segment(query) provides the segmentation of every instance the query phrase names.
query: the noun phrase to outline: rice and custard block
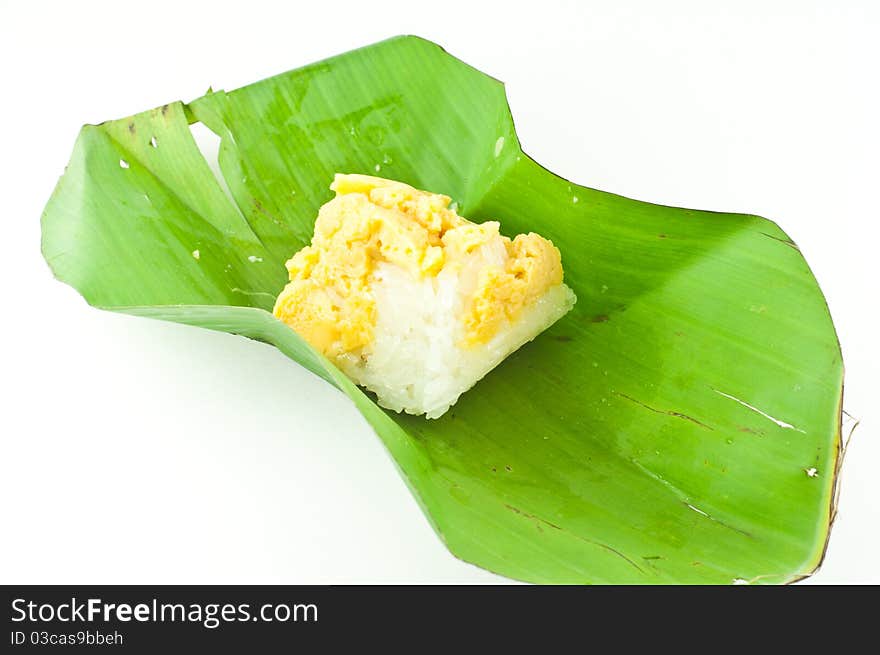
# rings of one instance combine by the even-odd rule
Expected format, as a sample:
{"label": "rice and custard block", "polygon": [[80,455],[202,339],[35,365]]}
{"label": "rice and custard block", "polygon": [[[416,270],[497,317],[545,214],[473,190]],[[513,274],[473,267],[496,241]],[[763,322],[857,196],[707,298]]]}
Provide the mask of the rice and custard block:
{"label": "rice and custard block", "polygon": [[416,189],[403,183],[370,176],[337,174],[331,188],[337,196],[320,208],[311,244],[298,251],[287,263],[290,281],[277,298],[273,313],[336,364],[351,380],[375,393],[381,407],[439,418],[465,392],[510,354],[564,316],[577,301],[573,292],[564,284],[560,252],[550,241],[534,233],[517,235],[513,240],[499,234],[499,222],[472,223],[449,208],[450,198]]}

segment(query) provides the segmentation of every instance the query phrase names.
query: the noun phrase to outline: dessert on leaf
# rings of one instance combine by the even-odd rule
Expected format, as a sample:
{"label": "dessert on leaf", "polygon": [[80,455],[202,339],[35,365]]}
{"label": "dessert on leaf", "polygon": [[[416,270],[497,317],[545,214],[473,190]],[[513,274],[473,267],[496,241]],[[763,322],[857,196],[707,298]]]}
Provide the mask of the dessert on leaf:
{"label": "dessert on leaf", "polygon": [[337,195],[320,208],[311,244],[301,249],[287,263],[290,281],[277,297],[273,313],[337,365],[351,380],[375,393],[381,407],[439,418],[465,392],[509,355],[565,315],[575,303],[575,294],[564,284],[560,252],[550,241],[534,233],[517,235],[513,240],[499,234],[499,222],[473,223],[455,213],[447,196],[421,191],[403,183],[370,176],[337,174],[331,188]]}

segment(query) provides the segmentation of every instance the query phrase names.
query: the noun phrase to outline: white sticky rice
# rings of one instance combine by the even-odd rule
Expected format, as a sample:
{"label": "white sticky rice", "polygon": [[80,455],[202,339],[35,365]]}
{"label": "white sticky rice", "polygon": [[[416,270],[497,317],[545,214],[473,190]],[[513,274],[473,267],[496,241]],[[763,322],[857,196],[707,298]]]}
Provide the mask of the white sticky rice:
{"label": "white sticky rice", "polygon": [[545,294],[523,309],[515,321],[506,323],[488,343],[464,346],[464,300],[472,294],[480,271],[488,266],[503,268],[507,256],[502,242],[498,240],[482,246],[468,255],[460,267],[447,267],[434,277],[417,279],[403,268],[384,262],[377,265],[370,283],[376,306],[376,322],[373,342],[360,350],[343,355],[338,362],[343,371],[358,384],[375,392],[380,405],[388,409],[436,418],[444,414],[457,399],[513,352],[534,338],[568,312],[575,303],[575,295],[564,283],[551,287]]}

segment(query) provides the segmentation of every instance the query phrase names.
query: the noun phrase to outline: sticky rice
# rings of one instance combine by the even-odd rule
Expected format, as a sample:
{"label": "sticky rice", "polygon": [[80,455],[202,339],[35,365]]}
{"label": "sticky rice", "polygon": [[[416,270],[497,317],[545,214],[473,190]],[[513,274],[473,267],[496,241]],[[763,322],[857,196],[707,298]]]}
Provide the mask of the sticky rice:
{"label": "sticky rice", "polygon": [[418,190],[399,182],[364,175],[337,175],[331,187],[337,196],[320,209],[311,245],[300,250],[287,263],[290,281],[276,300],[274,313],[332,361],[356,383],[374,392],[381,407],[437,419],[462,395],[508,356],[565,315],[575,303],[575,294],[564,284],[560,252],[550,241],[534,233],[519,235],[512,240],[500,234],[498,222],[472,223],[449,208],[450,198]]}

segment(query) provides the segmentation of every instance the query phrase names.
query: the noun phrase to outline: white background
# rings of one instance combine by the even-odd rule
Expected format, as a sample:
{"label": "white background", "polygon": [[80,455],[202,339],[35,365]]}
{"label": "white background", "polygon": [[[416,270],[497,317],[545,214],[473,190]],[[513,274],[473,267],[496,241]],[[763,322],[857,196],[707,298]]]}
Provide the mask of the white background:
{"label": "white background", "polygon": [[880,583],[880,415],[880,352],[878,348],[878,199],[880,15],[874,2],[534,2],[526,3],[428,2],[255,2],[16,2],[0,0],[0,200],[3,214],[0,451],[0,582],[7,583],[484,583],[504,580],[452,557],[434,535],[377,439],[347,399],[267,346],[232,336],[96,311],[71,289],[53,280],[39,253],[39,215],[68,159],[80,124],[122,117],[175,99],[192,100],[210,86],[228,89],[403,32],[434,39],[463,60],[505,81],[521,141],[531,155],[557,173],[594,187],[671,205],[757,213],[774,219],[797,241],[825,292],[838,330],[847,369],[845,408],[862,420],[847,456],[839,515],[824,566],[812,583]]}

